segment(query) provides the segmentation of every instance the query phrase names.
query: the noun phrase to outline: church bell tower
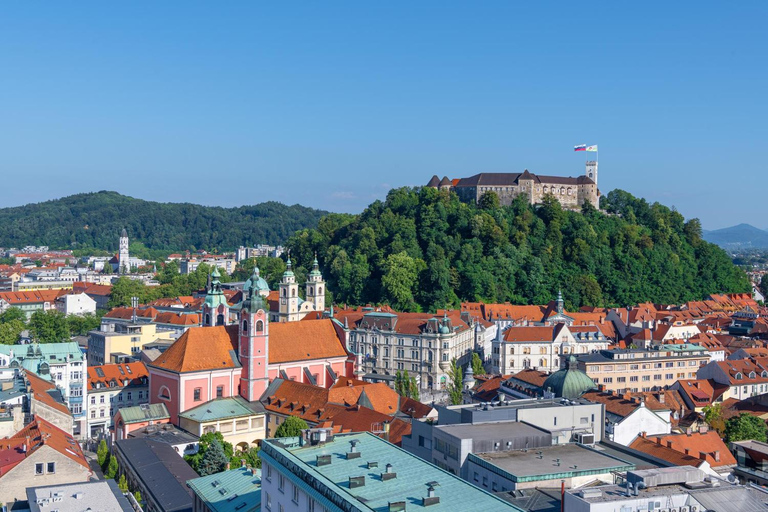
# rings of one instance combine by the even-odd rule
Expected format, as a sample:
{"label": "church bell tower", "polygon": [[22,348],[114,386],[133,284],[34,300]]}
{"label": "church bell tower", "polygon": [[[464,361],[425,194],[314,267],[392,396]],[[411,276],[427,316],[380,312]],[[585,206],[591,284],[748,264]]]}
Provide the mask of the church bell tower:
{"label": "church bell tower", "polygon": [[238,356],[242,367],[238,393],[249,402],[257,402],[269,385],[268,370],[268,332],[269,326],[267,310],[269,309],[253,283],[248,291],[248,297],[243,301],[239,316]]}
{"label": "church bell tower", "polygon": [[288,257],[286,270],[283,274],[281,283],[279,285],[279,321],[284,322],[299,321],[298,310],[299,297],[298,294],[298,286],[296,282],[295,276],[292,270],[292,263],[289,255]]}
{"label": "church bell tower", "polygon": [[313,303],[315,307],[315,311],[324,311],[325,297],[325,283],[322,275],[320,271],[316,254],[315,256],[312,269],[308,275],[306,286],[306,300]]}

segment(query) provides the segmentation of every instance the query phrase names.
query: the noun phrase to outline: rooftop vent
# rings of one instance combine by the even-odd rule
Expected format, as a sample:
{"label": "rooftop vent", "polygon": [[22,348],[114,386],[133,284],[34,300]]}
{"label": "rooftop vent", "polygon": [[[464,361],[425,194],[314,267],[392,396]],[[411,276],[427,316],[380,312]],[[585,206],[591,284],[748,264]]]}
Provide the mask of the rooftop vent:
{"label": "rooftop vent", "polygon": [[331,455],[318,455],[316,459],[316,465],[319,466],[330,465],[331,463]]}
{"label": "rooftop vent", "polygon": [[385,481],[396,478],[397,474],[396,473],[392,471],[393,467],[391,463],[387,463],[385,467],[385,472],[381,473],[381,477],[382,481]]}
{"label": "rooftop vent", "polygon": [[347,459],[351,459],[360,458],[361,454],[362,453],[358,452],[356,447],[360,440],[354,439],[350,441],[350,451],[346,453],[346,457]]}
{"label": "rooftop vent", "polygon": [[422,504],[425,507],[436,504],[440,503],[440,498],[435,495],[435,488],[440,485],[436,481],[431,481],[427,483],[428,488],[427,489],[427,496],[423,497]]}
{"label": "rooftop vent", "polygon": [[352,489],[359,487],[365,486],[365,476],[358,476],[356,477],[349,477],[349,488]]}
{"label": "rooftop vent", "polygon": [[405,512],[406,510],[406,502],[404,501],[398,501],[394,502],[389,502],[388,505],[388,512]]}
{"label": "rooftop vent", "polygon": [[368,469],[375,468],[379,467],[378,466],[378,462],[374,461],[369,461],[367,464]]}

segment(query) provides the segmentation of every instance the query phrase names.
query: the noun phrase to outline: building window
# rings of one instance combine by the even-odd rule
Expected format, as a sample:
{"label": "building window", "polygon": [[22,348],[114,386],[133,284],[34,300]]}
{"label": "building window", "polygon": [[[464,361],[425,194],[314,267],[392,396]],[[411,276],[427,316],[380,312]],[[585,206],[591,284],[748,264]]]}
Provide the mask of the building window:
{"label": "building window", "polygon": [[96,415],[96,411],[95,410],[91,410],[90,415],[91,418],[94,419],[95,419]]}
{"label": "building window", "polygon": [[282,493],[284,490],[284,480],[285,482],[284,476],[283,474],[279,474],[278,477],[278,488]]}
{"label": "building window", "polygon": [[42,463],[36,463],[35,466],[35,475],[43,475],[44,473],[44,464]]}
{"label": "building window", "polygon": [[49,474],[54,474],[56,469],[56,463],[54,462],[48,462],[47,465],[46,472]]}
{"label": "building window", "polygon": [[298,486],[294,484],[293,487],[293,502],[297,504],[298,504],[299,498],[299,490]]}
{"label": "building window", "polygon": [[130,401],[132,400],[132,392],[127,392],[127,400]]}
{"label": "building window", "polygon": [[223,391],[224,387],[222,385],[218,385],[216,389],[216,397],[218,398],[222,398],[223,396]]}
{"label": "building window", "polygon": [[95,396],[91,396],[90,400],[90,404],[93,405],[97,404],[96,403],[96,398]]}
{"label": "building window", "polygon": [[105,402],[105,396],[102,394],[100,397],[99,403],[102,404],[106,403]]}
{"label": "building window", "polygon": [[195,396],[193,397],[194,401],[201,401],[201,388],[194,388],[193,395]]}

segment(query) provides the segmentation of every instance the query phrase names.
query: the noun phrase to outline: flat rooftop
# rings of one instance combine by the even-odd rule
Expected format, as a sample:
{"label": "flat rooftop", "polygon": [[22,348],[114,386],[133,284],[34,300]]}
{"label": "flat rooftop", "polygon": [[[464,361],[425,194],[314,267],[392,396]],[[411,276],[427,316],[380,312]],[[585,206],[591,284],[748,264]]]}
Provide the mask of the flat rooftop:
{"label": "flat rooftop", "polygon": [[585,473],[620,471],[629,471],[635,468],[633,464],[615,457],[610,456],[577,444],[567,444],[526,450],[481,453],[470,455],[483,460],[503,470],[514,477],[516,481],[552,478],[567,474],[573,476]]}
{"label": "flat rooftop", "polygon": [[[127,498],[125,498],[114,480],[108,480],[85,482],[73,484],[57,485],[33,488],[27,488],[27,497],[31,512],[40,512],[54,509],[60,512],[81,512],[85,510],[96,510],[104,512],[134,512]],[[43,502],[38,504],[38,500]],[[52,501],[55,497],[56,501]]]}
{"label": "flat rooftop", "polygon": [[[277,440],[265,439],[260,456],[274,464],[273,458],[280,464],[286,463],[298,466],[298,471],[307,474],[300,485],[310,485],[324,495],[328,495],[328,490],[353,505],[357,510],[386,511],[390,502],[406,501],[408,511],[425,510],[431,512],[452,511],[520,511],[522,510],[448,472],[441,469],[372,434],[362,433],[335,435],[332,441],[319,445],[288,446]],[[426,496],[429,482],[436,482],[435,495],[441,499],[438,503],[423,507],[422,499]],[[350,451],[351,441],[356,441],[360,458],[346,459],[346,453]],[[349,488],[349,477],[365,477],[364,486]],[[395,478],[382,480],[381,474],[385,472],[387,464],[391,464]],[[317,466],[317,456],[331,456],[331,464]],[[285,475],[291,479],[300,479],[295,473]],[[377,462],[377,467],[368,468],[368,462]],[[289,437],[282,442],[291,442]],[[298,438],[293,438],[294,442],[298,443]]]}
{"label": "flat rooftop", "polygon": [[549,436],[549,432],[543,429],[538,428],[523,422],[506,421],[502,422],[494,422],[486,423],[439,425],[435,427],[438,430],[460,439],[472,439],[475,441],[490,441],[508,437]]}

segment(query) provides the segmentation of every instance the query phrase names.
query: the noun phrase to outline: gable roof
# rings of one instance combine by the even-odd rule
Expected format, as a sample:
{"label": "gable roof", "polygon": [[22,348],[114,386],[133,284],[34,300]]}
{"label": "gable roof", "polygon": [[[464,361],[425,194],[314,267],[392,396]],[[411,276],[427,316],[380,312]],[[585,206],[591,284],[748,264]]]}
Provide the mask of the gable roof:
{"label": "gable roof", "polygon": [[128,386],[139,386],[143,385],[142,378],[148,377],[148,371],[144,363],[140,362],[135,363],[109,364],[94,366],[88,366],[87,370],[88,376],[88,391],[110,388],[110,383],[115,382],[115,388],[120,388]]}
{"label": "gable roof", "polygon": [[686,454],[706,461],[714,468],[724,466],[729,466],[736,465],[736,460],[717,432],[712,429],[704,433],[698,432],[687,434],[671,434],[660,436],[647,436],[652,440],[659,439],[662,444],[680,453]]}
{"label": "gable roof", "polygon": [[9,438],[0,440],[0,476],[5,474],[28,457],[44,446],[48,446],[73,461],[90,470],[90,466],[85,457],[80,446],[72,436],[38,416],[35,416],[32,422]]}
{"label": "gable roof", "polygon": [[340,335],[331,319],[322,319],[297,322],[269,323],[269,364],[277,364],[298,361],[344,357],[348,355]]}
{"label": "gable roof", "polygon": [[201,327],[190,328],[175,341],[171,346],[148,366],[155,367],[179,373],[216,369],[237,368],[241,366],[236,353],[237,345],[238,325],[231,325],[227,326]]}
{"label": "gable roof", "polygon": [[55,384],[42,378],[31,371],[26,371],[25,374],[26,379],[29,384],[29,389],[33,400],[36,400],[56,410],[68,415],[72,415],[65,403],[56,398],[62,396]]}
{"label": "gable roof", "polygon": [[699,458],[689,455],[666,446],[666,444],[662,444],[660,440],[656,441],[638,435],[630,444],[629,447],[652,456],[666,461],[677,466],[684,466],[688,465],[697,467],[703,462]]}

